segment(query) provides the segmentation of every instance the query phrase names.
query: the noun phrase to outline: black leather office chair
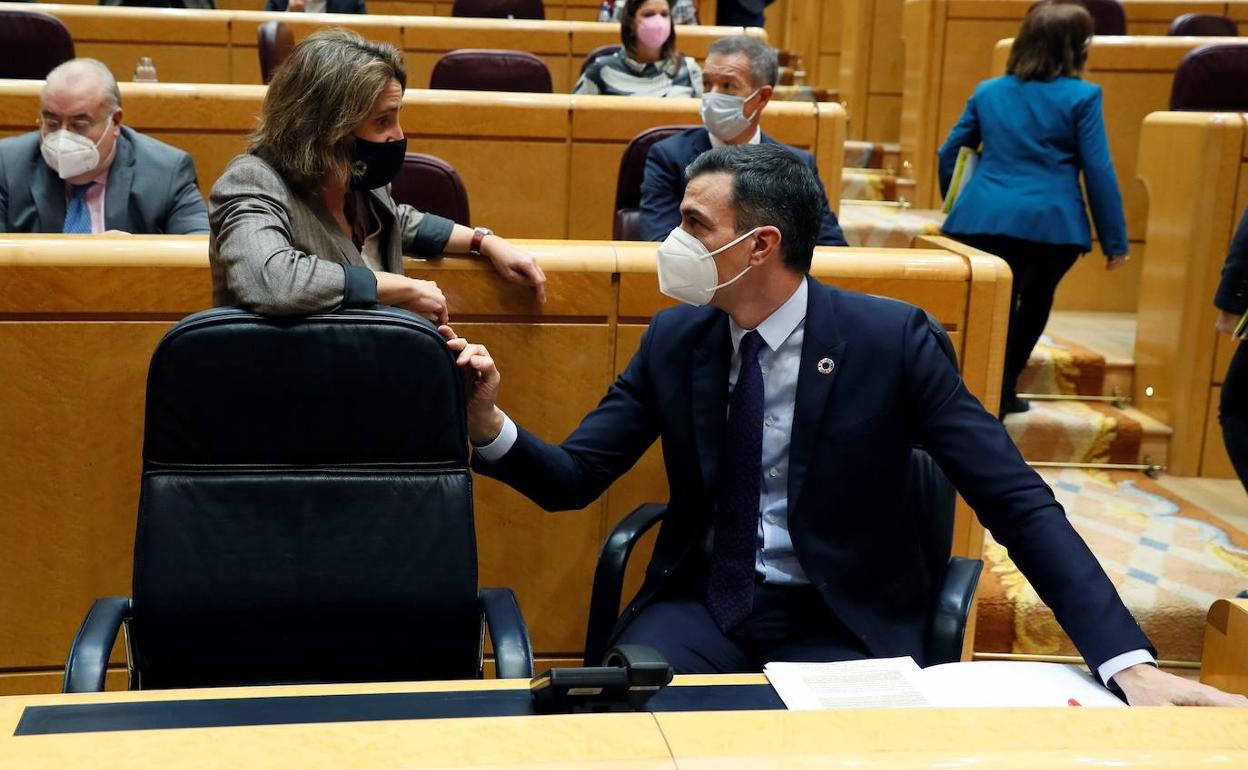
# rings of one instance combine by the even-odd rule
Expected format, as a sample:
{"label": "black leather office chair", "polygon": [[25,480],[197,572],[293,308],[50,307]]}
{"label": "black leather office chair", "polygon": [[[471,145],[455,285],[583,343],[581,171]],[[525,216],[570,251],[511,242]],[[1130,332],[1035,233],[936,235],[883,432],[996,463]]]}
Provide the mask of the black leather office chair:
{"label": "black leather office chair", "polygon": [[148,378],[142,473],[131,596],[97,599],[72,644],[64,678],[64,692],[101,691],[109,654],[120,628],[125,627],[132,689],[295,683],[471,678],[482,673],[483,619],[492,639],[500,677],[531,677],[532,661],[528,635],[513,593],[507,588],[479,589],[462,381],[449,350],[431,323],[396,309],[347,310],[302,318],[266,318],[228,307],[191,315],[167,334],[153,354]]}
{"label": "black leather office chair", "polygon": [[1214,14],[1194,13],[1188,13],[1176,17],[1172,22],[1167,31],[1167,36],[1198,36],[1221,37],[1236,37],[1238,33],[1238,26],[1236,21],[1228,17]]}
{"label": "black leather office chair", "polygon": [[[982,560],[949,555],[952,547],[956,491],[929,455],[917,446],[912,452],[907,487],[908,504],[925,512],[917,517],[926,527],[922,539],[926,564],[934,586],[925,651],[927,665],[960,661],[967,620],[983,565]],[[661,521],[666,509],[666,505],[649,503],[638,507],[622,520],[608,536],[602,548],[594,577],[584,657],[585,665],[599,665],[619,616],[623,583],[628,559],[635,545],[646,532]],[[956,355],[945,331],[938,321],[929,315],[929,323],[947,356],[956,364]]]}
{"label": "black leather office chair", "polygon": [[469,199],[464,182],[456,170],[442,159],[432,155],[408,152],[405,156],[401,169],[391,185],[391,194],[395,201],[412,206],[420,211],[439,215],[466,226],[471,226],[471,219]]}
{"label": "black leather office chair", "polygon": [[36,10],[6,9],[0,11],[0,78],[21,79],[44,79],[50,71],[59,65],[75,57],[75,49],[72,37],[64,23],[56,17]]}
{"label": "black leather office chair", "polygon": [[1248,91],[1243,85],[1248,77],[1248,43],[1215,43],[1193,49],[1184,56],[1175,71],[1170,100],[1170,111],[1241,112],[1248,110]]}
{"label": "black leather office chair", "polygon": [[457,49],[444,54],[435,64],[430,77],[430,89],[472,90],[529,93],[552,93],[551,75],[548,68],[541,58],[531,53],[521,51],[494,49]]}

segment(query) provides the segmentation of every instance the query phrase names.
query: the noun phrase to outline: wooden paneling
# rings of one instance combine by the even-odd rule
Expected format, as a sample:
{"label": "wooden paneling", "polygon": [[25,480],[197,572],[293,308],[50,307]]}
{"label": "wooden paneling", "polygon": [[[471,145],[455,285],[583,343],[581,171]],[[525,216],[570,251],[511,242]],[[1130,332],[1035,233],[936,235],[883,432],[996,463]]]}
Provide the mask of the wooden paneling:
{"label": "wooden paneling", "polygon": [[1201,677],[1202,682],[1226,691],[1248,695],[1248,599],[1219,599],[1213,603],[1207,614],[1202,659]]}
{"label": "wooden paneling", "polygon": [[[537,238],[607,238],[611,236],[617,173],[625,146],[640,132],[657,125],[695,125],[700,123],[698,100],[418,90],[408,89],[401,118],[411,150],[439,155],[457,169],[468,191],[473,219],[507,236]],[[126,125],[192,153],[201,191],[207,195],[231,158],[243,151],[260,112],[265,90],[263,86],[142,84],[122,83]],[[776,101],[765,111],[763,127],[779,140],[814,153],[826,190],[840,190],[845,114],[839,105]],[[28,131],[38,111],[38,82],[0,80],[0,136]],[[830,202],[835,211],[840,202],[835,194]]]}
{"label": "wooden paneling", "polygon": [[[290,26],[297,42],[318,29],[349,28],[368,38],[392,43],[405,52],[409,87],[420,88],[428,85],[433,65],[445,52],[461,48],[493,48],[528,51],[540,55],[550,69],[555,93],[568,93],[575,82],[586,52],[599,45],[619,42],[619,24],[596,22],[599,0],[569,0],[565,3],[547,3],[546,21],[462,18],[450,16],[452,2],[374,2],[368,15],[284,13],[263,12],[263,0],[223,0],[219,10],[185,10],[103,7],[90,3],[40,4],[40,9],[63,20],[72,34],[79,54],[100,57],[119,80],[129,81],[140,56],[152,56],[161,82],[260,84],[256,28],[265,21],[279,20]],[[765,38],[765,30],[709,26],[680,26],[678,34],[679,47],[686,54],[702,60],[710,43],[725,35],[743,32]],[[23,4],[0,3],[0,7],[30,7]]]}
{"label": "wooden paneling", "polygon": [[1200,475],[1204,447],[1217,337],[1214,327],[1216,312],[1212,302],[1230,239],[1241,212],[1234,207],[1245,181],[1239,177],[1241,155],[1248,132],[1245,116],[1233,114],[1187,113],[1157,113],[1144,120],[1139,149],[1139,174],[1148,195],[1147,247],[1142,266],[1135,347],[1134,405],[1173,428],[1167,461],[1171,474]]}
{"label": "wooden paneling", "polygon": [[[21,374],[0,379],[0,487],[6,490],[0,517],[0,616],[14,620],[0,625],[0,667],[23,678],[0,679],[0,693],[55,687],[69,641],[94,597],[129,593],[147,364],[155,344],[176,319],[210,305],[206,237],[25,235],[0,238],[0,371]],[[653,245],[587,242],[517,241],[541,261],[549,278],[548,303],[538,306],[529,289],[502,281],[482,261],[462,258],[407,262],[409,275],[436,280],[447,295],[456,331],[488,345],[504,374],[501,404],[518,422],[551,442],[563,439],[597,402],[633,352],[652,313],[671,303],[656,291]],[[581,511],[550,515],[498,483],[479,478],[475,493],[481,584],[512,586],[525,613],[539,656],[575,659],[581,650],[594,562],[605,532],[638,503],[667,499],[657,446],[604,496]],[[844,288],[902,298],[929,309],[953,332],[969,387],[988,403],[997,397],[989,388],[999,385],[1004,305],[983,304],[994,293],[990,278],[1007,276],[999,260],[947,251],[934,243],[916,250],[818,249],[813,274]],[[972,523],[965,511],[959,514],[959,553],[969,553]],[[645,545],[634,561],[629,587],[635,587],[646,560]]]}

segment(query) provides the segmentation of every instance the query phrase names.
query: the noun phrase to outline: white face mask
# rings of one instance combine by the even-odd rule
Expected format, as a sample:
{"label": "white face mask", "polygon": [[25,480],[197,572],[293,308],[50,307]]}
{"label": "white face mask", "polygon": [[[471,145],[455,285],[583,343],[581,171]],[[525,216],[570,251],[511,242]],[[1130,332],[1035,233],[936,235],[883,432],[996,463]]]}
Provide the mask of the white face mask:
{"label": "white face mask", "polygon": [[63,128],[43,137],[41,143],[41,153],[50,168],[58,173],[59,177],[64,180],[80,176],[95,169],[100,164],[99,146],[112,128],[112,116],[110,116],[99,141],[93,143],[88,138]]}
{"label": "white face mask", "polygon": [[721,141],[728,142],[740,135],[751,126],[751,122],[758,112],[747,118],[743,112],[745,103],[760,92],[757,90],[747,97],[743,97],[719,93],[703,93],[700,110],[702,119],[708,131]]}
{"label": "white face mask", "polygon": [[657,262],[660,290],[663,294],[691,305],[705,305],[711,300],[717,290],[735,283],[751,269],[749,265],[734,277],[717,285],[718,275],[714,256],[728,249],[754,234],[759,228],[754,228],[711,253],[697,238],[677,226],[659,248]]}

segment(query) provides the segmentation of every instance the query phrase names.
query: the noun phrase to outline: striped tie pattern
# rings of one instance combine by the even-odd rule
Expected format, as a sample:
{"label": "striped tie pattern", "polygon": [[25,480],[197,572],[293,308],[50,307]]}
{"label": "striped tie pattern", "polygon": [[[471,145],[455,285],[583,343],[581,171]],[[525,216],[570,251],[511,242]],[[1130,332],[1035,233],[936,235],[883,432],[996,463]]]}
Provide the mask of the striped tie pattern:
{"label": "striped tie pattern", "polygon": [[86,203],[85,197],[93,182],[78,186],[71,186],[72,197],[67,210],[62,232],[66,234],[88,234],[92,232],[90,212]]}

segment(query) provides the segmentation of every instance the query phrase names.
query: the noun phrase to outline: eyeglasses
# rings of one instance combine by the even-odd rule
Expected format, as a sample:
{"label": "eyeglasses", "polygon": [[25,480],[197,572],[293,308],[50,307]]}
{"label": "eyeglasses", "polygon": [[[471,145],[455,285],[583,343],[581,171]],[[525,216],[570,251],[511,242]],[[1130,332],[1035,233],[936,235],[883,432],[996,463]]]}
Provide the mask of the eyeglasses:
{"label": "eyeglasses", "polygon": [[93,119],[76,117],[64,123],[58,116],[44,114],[39,116],[38,123],[43,130],[48,133],[53,133],[64,128],[74,133],[86,136],[97,126],[102,122],[111,118],[114,113],[110,112],[105,116]]}

